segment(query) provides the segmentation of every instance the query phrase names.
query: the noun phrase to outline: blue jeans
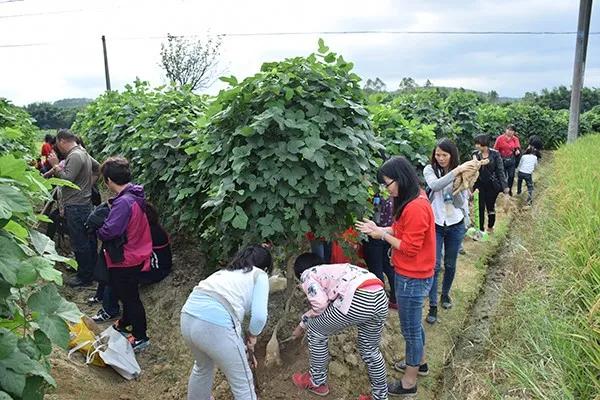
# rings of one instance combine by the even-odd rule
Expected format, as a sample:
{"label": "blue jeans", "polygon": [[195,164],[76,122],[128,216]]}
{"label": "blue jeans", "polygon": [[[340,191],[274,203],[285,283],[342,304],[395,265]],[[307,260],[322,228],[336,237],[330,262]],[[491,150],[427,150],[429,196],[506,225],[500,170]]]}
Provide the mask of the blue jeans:
{"label": "blue jeans", "polygon": [[429,306],[437,306],[438,302],[437,298],[438,288],[438,276],[441,269],[442,257],[444,262],[444,274],[442,284],[442,296],[448,296],[455,276],[457,259],[459,251],[465,235],[465,227],[463,222],[449,226],[441,226],[436,224],[436,258],[435,271],[432,286],[429,295]]}
{"label": "blue jeans", "polygon": [[78,266],[77,276],[83,281],[92,281],[93,277],[93,269],[96,262],[97,250],[97,242],[95,236],[88,235],[85,225],[86,221],[92,210],[91,202],[89,205],[66,205],[64,209],[64,213],[71,244]]}
{"label": "blue jeans", "polygon": [[382,282],[385,282],[384,278],[384,274],[387,276],[390,287],[390,300],[395,304],[395,273],[390,263],[389,253],[390,246],[387,242],[370,238],[368,241],[364,242],[363,249],[365,258],[369,271],[376,275]]}
{"label": "blue jeans", "polygon": [[422,322],[422,310],[425,299],[431,288],[433,278],[418,279],[395,274],[395,287],[401,331],[405,341],[405,360],[407,365],[412,366],[419,366],[424,356],[425,334]]}

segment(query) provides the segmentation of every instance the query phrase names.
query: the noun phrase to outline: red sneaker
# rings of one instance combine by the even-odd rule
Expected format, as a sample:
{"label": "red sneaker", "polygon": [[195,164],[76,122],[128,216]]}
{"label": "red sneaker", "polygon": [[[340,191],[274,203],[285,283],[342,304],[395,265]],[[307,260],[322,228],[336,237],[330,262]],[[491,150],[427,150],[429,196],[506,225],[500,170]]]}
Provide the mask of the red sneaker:
{"label": "red sneaker", "polygon": [[325,396],[329,394],[329,385],[325,384],[318,386],[314,385],[309,372],[302,373],[298,372],[292,375],[292,380],[296,387],[300,389],[307,390],[310,392],[319,396]]}
{"label": "red sneaker", "polygon": [[358,400],[372,400],[372,399],[371,395],[362,394],[360,395],[359,396]]}

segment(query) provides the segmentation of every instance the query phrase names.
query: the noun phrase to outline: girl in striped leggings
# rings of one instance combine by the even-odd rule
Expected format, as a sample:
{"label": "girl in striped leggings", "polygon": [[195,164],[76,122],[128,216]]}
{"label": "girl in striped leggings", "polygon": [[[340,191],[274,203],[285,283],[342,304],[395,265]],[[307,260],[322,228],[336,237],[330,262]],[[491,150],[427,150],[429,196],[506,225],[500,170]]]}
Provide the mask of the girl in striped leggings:
{"label": "girl in striped leggings", "polygon": [[304,253],[296,259],[294,267],[296,277],[300,279],[301,285],[311,305],[311,309],[303,315],[300,323],[292,335],[298,339],[306,329],[310,358],[310,371],[305,373],[295,373],[292,378],[295,386],[321,396],[326,396],[329,392],[327,377],[329,358],[328,337],[352,326],[358,326],[358,350],[367,367],[372,390],[372,396],[360,395],[359,400],[383,400],[388,398],[385,363],[379,347],[383,328],[388,314],[388,303],[383,284],[376,276],[366,270],[350,264],[323,264],[319,256],[312,253]]}

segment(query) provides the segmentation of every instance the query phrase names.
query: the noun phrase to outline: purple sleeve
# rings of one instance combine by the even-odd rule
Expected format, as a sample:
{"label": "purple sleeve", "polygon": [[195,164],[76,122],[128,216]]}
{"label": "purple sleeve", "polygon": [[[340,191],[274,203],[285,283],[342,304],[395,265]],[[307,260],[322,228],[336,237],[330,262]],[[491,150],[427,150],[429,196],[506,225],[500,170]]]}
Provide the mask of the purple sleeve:
{"label": "purple sleeve", "polygon": [[98,235],[101,240],[109,240],[117,238],[123,235],[126,231],[131,215],[131,207],[126,198],[122,197],[114,200],[110,212],[104,223],[98,231]]}

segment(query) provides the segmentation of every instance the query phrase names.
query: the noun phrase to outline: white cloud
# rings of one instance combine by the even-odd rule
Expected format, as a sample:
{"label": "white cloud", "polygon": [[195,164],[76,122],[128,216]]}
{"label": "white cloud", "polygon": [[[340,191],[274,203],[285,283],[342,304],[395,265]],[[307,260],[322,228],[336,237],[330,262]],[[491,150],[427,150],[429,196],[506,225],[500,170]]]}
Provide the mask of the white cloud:
{"label": "white cloud", "polygon": [[[271,0],[202,2],[190,0],[159,1],[77,0],[28,1],[0,4],[0,45],[27,43],[50,43],[49,45],[17,48],[0,47],[0,94],[20,104],[41,100],[54,100],[66,97],[95,97],[104,90],[104,76],[100,35],[107,35],[111,80],[116,90],[139,76],[157,85],[164,83],[158,61],[161,40],[155,38],[169,33],[202,36],[208,33],[303,32],[357,30],[575,30],[577,15],[577,3],[570,0],[495,1],[491,0],[442,2],[429,0],[417,2],[382,0],[367,2],[360,0],[285,2]],[[575,37],[512,37],[444,35],[365,35],[321,35],[332,49],[355,63],[357,72],[366,78],[380,76],[392,89],[403,76],[483,90],[496,89],[500,94],[519,95],[527,91],[570,82]],[[222,65],[232,74],[242,78],[257,72],[263,62],[307,54],[315,50],[318,34],[291,36],[226,36],[223,45]],[[586,84],[597,83],[600,60],[597,37],[590,37]],[[3,19],[7,14],[50,13],[54,14]],[[218,84],[209,90],[213,93],[223,85]]]}

